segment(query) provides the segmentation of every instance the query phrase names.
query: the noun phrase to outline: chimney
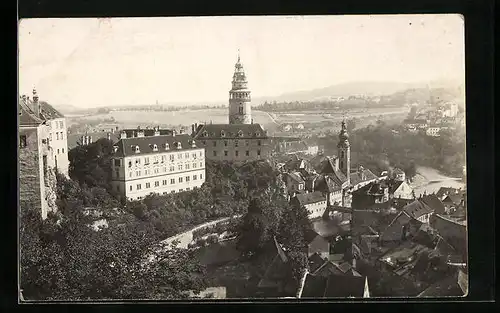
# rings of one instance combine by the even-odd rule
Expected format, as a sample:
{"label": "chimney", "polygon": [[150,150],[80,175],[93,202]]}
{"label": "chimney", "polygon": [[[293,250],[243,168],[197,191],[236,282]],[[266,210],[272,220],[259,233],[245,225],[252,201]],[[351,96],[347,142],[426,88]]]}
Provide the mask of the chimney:
{"label": "chimney", "polygon": [[40,117],[41,113],[41,107],[39,102],[39,98],[37,94],[37,92],[35,88],[33,88],[33,105],[35,114],[39,117]]}
{"label": "chimney", "polygon": [[120,135],[120,139],[126,139],[127,137],[127,133],[125,131],[121,131]]}

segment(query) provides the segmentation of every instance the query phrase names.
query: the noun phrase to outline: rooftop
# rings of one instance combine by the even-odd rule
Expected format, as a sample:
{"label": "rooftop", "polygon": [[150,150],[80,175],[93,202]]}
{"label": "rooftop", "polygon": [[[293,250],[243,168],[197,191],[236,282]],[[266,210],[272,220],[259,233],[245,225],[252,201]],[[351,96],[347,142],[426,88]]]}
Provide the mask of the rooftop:
{"label": "rooftop", "polygon": [[323,201],[326,201],[326,198],[321,192],[317,191],[316,192],[301,194],[297,194],[296,197],[300,205],[306,205]]}
{"label": "rooftop", "polygon": [[417,219],[422,216],[433,212],[434,210],[423,202],[423,201],[416,200],[411,203],[407,205],[403,208],[403,211],[407,213],[410,217]]}
{"label": "rooftop", "polygon": [[[118,148],[114,156],[122,157],[140,155],[159,153],[169,151],[182,151],[201,148],[196,147],[196,140],[194,143],[195,147],[192,146],[193,140],[190,135],[185,135],[167,136],[169,135],[152,136],[138,137],[121,139],[114,145]],[[136,154],[136,147],[140,148],[139,149]],[[156,144],[157,149],[154,148]]]}
{"label": "rooftop", "polygon": [[357,297],[361,298],[364,294],[366,278],[357,276],[347,275],[338,275],[332,274],[326,277],[322,276],[316,276],[309,274],[307,274],[304,287],[302,294],[302,298],[340,298]]}
{"label": "rooftop", "polygon": [[204,138],[209,139],[220,139],[224,138],[231,139],[267,139],[268,137],[266,132],[260,124],[203,124],[198,126],[197,130],[195,132],[194,138],[200,139]]}

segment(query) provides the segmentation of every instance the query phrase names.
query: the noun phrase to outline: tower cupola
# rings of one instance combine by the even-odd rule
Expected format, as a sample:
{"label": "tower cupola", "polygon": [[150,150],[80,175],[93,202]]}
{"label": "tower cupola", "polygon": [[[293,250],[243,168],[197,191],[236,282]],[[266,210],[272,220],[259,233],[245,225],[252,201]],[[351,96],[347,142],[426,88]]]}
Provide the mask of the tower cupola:
{"label": "tower cupola", "polygon": [[229,124],[249,124],[252,122],[251,113],[251,100],[250,91],[248,88],[248,83],[246,75],[241,62],[240,55],[238,49],[238,58],[236,63],[232,81],[232,87],[229,93]]}

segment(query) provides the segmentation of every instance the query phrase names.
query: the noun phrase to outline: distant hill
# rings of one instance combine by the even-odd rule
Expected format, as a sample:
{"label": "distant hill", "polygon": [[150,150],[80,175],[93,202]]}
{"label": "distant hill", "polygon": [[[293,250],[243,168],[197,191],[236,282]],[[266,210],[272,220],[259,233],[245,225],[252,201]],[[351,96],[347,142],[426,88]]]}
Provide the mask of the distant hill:
{"label": "distant hill", "polygon": [[[372,96],[379,96],[390,95],[408,90],[443,88],[458,88],[462,83],[449,80],[438,80],[426,83],[410,83],[388,82],[357,82],[338,84],[322,88],[286,93],[279,96],[261,97],[254,97],[253,104],[258,105],[266,101],[270,102],[274,101],[279,102],[302,101],[321,100],[337,97],[346,97],[359,95]],[[425,93],[425,91],[420,90],[420,92]]]}
{"label": "distant hill", "polygon": [[83,109],[70,105],[55,105],[51,104],[55,109],[64,115],[65,114],[69,114],[77,112],[82,110]]}

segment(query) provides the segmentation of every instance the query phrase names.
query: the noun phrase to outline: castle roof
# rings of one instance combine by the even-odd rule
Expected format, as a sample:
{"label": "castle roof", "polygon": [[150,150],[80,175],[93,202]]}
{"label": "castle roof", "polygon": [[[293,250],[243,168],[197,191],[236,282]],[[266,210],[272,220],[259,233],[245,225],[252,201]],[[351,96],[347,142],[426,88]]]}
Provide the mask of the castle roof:
{"label": "castle roof", "polygon": [[298,194],[297,193],[296,198],[300,205],[306,205],[323,201],[326,201],[326,198],[321,192],[317,191],[315,192],[303,194]]}
{"label": "castle roof", "polygon": [[[121,139],[115,144],[118,148],[114,156],[123,157],[157,153],[169,151],[182,151],[196,149],[200,149],[197,147],[192,147],[192,138],[188,135],[177,135],[175,136],[162,135],[158,136],[151,136],[128,138]],[[177,143],[181,143],[181,148],[177,148]],[[152,150],[156,143],[157,151]],[[135,147],[139,147],[139,152],[136,153]],[[166,144],[170,145],[167,151],[166,149]]]}
{"label": "castle roof", "polygon": [[60,118],[64,118],[64,115],[62,114],[52,106],[46,102],[42,101],[40,101],[41,110],[41,114],[46,120],[50,120]]}
{"label": "castle roof", "polygon": [[195,132],[194,138],[199,139],[267,139],[268,136],[266,132],[260,124],[203,124],[198,126],[198,128]]}
{"label": "castle roof", "polygon": [[24,101],[20,99],[18,103],[19,109],[19,125],[22,126],[37,126],[43,123],[44,119],[39,117],[33,112],[29,106],[28,102]]}

